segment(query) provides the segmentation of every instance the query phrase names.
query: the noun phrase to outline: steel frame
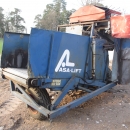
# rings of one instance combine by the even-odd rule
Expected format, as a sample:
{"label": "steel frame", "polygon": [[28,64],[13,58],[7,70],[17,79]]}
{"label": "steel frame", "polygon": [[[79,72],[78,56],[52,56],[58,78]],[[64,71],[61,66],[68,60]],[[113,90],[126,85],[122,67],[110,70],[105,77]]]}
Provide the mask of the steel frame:
{"label": "steel frame", "polygon": [[[49,110],[46,108],[37,104],[25,91],[24,88],[23,88],[19,85],[16,83],[15,85],[11,80],[10,83],[11,91],[13,95],[14,95],[30,106],[38,111],[47,117],[51,119],[52,119],[65,112],[81,104],[86,101],[90,100],[92,98],[113,87],[116,85],[117,81],[114,81],[94,91],[89,91],[89,93],[82,97],[80,97],[80,98],[73,101],[59,108],[57,108],[57,107],[61,101],[68,92],[70,90],[73,88],[74,88],[75,85],[79,79],[74,77],[72,77],[67,83],[57,97],[52,103],[50,107],[50,110]],[[15,88],[19,89],[19,91],[16,91]],[[80,86],[79,89],[81,90]],[[88,91],[88,89],[85,90]]]}
{"label": "steel frame", "polygon": [[[57,30],[58,32],[60,28],[63,28],[73,26],[79,25],[86,26],[86,25],[91,27],[94,23],[98,23],[109,22],[111,20],[107,19],[104,19],[106,20],[101,20],[97,21],[99,20],[85,22],[75,23],[68,24],[60,25],[57,26]],[[102,29],[106,28],[108,27],[105,27]]]}

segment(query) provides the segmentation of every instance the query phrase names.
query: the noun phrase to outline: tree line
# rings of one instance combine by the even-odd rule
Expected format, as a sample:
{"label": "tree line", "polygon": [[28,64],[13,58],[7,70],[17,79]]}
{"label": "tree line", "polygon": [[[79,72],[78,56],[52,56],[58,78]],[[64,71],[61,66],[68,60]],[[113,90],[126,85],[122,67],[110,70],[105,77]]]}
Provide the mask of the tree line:
{"label": "tree line", "polygon": [[23,19],[20,15],[21,13],[21,10],[17,8],[14,8],[14,10],[9,12],[5,14],[4,13],[3,14],[4,10],[1,6],[0,9],[0,37],[3,37],[3,35],[5,31],[10,32],[15,32],[19,33],[24,32],[25,28],[26,27],[22,24],[24,23],[25,23],[24,17]]}
{"label": "tree line", "polygon": [[[65,24],[69,22],[69,16],[75,11],[74,9],[70,10],[67,10],[66,7],[67,4],[65,0],[52,0],[54,1],[50,4],[48,4],[47,3],[46,8],[43,12],[43,14],[39,14],[35,16],[34,23],[35,23],[35,27],[40,28],[51,30],[56,30],[57,26],[57,25],[61,24]],[[4,10],[1,6],[0,9],[0,37],[3,37],[3,35],[5,31],[10,32],[16,32],[20,33],[25,31],[25,29],[26,29],[24,25],[25,21],[23,17],[21,17],[21,10],[17,8],[14,8],[14,10],[7,13],[4,13]]]}
{"label": "tree line", "polygon": [[[45,9],[42,14],[40,14],[36,15],[34,20],[35,26],[35,27],[40,28],[51,30],[55,30],[57,29],[57,25],[60,25],[69,23],[69,18],[72,13],[75,12],[75,9],[67,10],[66,7],[67,4],[65,0],[52,0],[54,1],[50,4],[47,4]],[[24,32],[26,28],[25,27],[24,25],[25,21],[23,17],[21,17],[21,10],[17,8],[14,8],[14,10],[7,13],[3,13],[4,11],[4,10],[1,6],[0,8],[0,37],[3,37],[3,35],[5,31],[10,32],[16,32],[20,33]],[[103,0],[81,0],[81,6],[88,5],[96,5],[103,6],[100,2]]]}
{"label": "tree line", "polygon": [[55,30],[57,29],[57,25],[65,24],[69,23],[69,17],[74,11],[75,13],[75,9],[69,10],[66,9],[66,6],[67,4],[65,0],[52,0],[54,1],[50,4],[48,4],[47,3],[46,8],[43,12],[43,14],[39,14],[35,16],[35,20],[34,21],[35,25],[37,28],[41,28],[51,30]]}
{"label": "tree line", "polygon": [[89,5],[94,5],[104,7],[104,6],[101,2],[104,0],[81,0],[81,4],[82,6]]}
{"label": "tree line", "polygon": [[[57,25],[60,25],[69,23],[69,18],[72,13],[76,11],[75,9],[69,10],[66,9],[66,6],[67,4],[65,0],[52,0],[54,1],[50,4],[48,4],[47,3],[46,8],[43,12],[43,14],[39,14],[35,16],[35,20],[34,21],[35,25],[37,28],[41,28],[51,30],[55,30],[57,29]],[[80,5],[82,6],[89,5],[103,6],[105,5],[101,4],[102,3],[100,2],[104,0],[82,0],[81,1]]]}

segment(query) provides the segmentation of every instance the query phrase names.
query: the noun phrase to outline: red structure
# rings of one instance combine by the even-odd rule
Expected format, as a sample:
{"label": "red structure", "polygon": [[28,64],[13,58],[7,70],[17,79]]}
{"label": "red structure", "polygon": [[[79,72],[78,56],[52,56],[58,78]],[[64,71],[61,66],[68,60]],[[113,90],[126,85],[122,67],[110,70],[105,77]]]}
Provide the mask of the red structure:
{"label": "red structure", "polygon": [[115,16],[111,17],[111,32],[113,37],[118,38],[130,38],[130,15],[120,16],[122,15],[118,16]]}
{"label": "red structure", "polygon": [[121,13],[110,9],[109,8],[101,7],[90,5],[89,6],[85,6],[80,8],[76,11],[70,16],[70,23],[84,22],[88,21],[92,21],[99,20],[108,19],[112,16],[116,14],[117,15],[121,15]]}

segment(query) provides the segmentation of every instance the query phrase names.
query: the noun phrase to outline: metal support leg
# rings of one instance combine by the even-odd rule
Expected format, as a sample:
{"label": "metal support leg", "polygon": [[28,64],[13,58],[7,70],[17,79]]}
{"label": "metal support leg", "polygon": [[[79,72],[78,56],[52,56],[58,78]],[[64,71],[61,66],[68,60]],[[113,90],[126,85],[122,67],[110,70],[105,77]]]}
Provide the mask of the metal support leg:
{"label": "metal support leg", "polygon": [[[18,89],[19,89],[21,93],[18,92],[13,89],[12,90],[12,94],[14,95],[27,104],[41,113],[47,117],[49,116],[50,112],[50,111],[42,106],[38,105],[24,90],[23,88],[18,85],[16,85]],[[12,89],[14,87],[14,83],[12,81],[10,83]]]}
{"label": "metal support leg", "polygon": [[54,110],[58,105],[64,97],[68,92],[68,91],[72,89],[76,83],[76,80],[78,80],[78,78],[72,77],[65,86],[62,90],[54,100],[52,103],[51,110]]}
{"label": "metal support leg", "polygon": [[15,91],[15,87],[14,83],[10,80],[9,79],[10,89],[11,87],[11,92],[14,91]]}
{"label": "metal support leg", "polygon": [[80,89],[87,92],[91,93],[92,91],[86,88],[79,86],[78,85],[78,89]]}
{"label": "metal support leg", "polygon": [[93,92],[86,95],[78,99],[74,100],[74,101],[69,103],[69,104],[63,106],[55,110],[51,111],[50,116],[50,118],[54,118],[58,116],[59,115],[60,115],[65,112],[68,111],[68,110],[73,108],[79,105],[84,102],[89,100],[90,99],[91,99],[96,96],[109,89],[115,86],[116,86],[116,82],[117,81],[113,82],[103,87],[98,89]]}
{"label": "metal support leg", "polygon": [[[92,92],[84,96],[69,103],[61,107],[54,110],[50,111],[44,107],[39,105],[36,103],[35,102],[24,90],[21,86],[17,85],[17,87],[21,92],[21,93],[14,90],[13,88],[15,88],[13,82],[10,83],[12,89],[12,93],[17,97],[27,104],[41,113],[47,117],[49,117],[51,119],[56,117],[69,110],[70,109],[71,109],[92,98],[109,89],[115,86],[116,85],[116,81],[114,82],[113,82],[107,85]],[[71,88],[72,90],[75,84],[76,86],[76,83],[78,83],[79,78],[73,78],[75,77],[71,78],[65,86],[62,91],[57,98],[54,103],[55,105],[56,106],[57,106],[66,94]],[[55,108],[54,106],[53,108]]]}

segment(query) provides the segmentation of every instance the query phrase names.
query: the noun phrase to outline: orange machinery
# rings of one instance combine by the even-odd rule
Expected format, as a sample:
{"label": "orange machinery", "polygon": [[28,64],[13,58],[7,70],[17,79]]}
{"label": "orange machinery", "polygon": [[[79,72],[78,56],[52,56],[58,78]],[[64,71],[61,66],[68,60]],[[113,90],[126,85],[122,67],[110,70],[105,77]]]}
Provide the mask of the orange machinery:
{"label": "orange machinery", "polygon": [[108,8],[95,6],[93,5],[88,5],[90,6],[86,6],[82,7],[75,12],[70,16],[70,23],[84,22],[89,21],[101,20],[105,19],[109,19],[111,16],[116,15],[120,15],[121,13],[110,9]]}
{"label": "orange machinery", "polygon": [[70,21],[68,22],[72,25],[73,24],[82,24],[86,22],[94,22],[99,21],[96,23],[100,22],[104,22],[102,21],[106,20],[110,21],[110,31],[112,36],[116,38],[130,38],[130,15],[124,15],[126,16],[121,15],[121,13],[114,10],[112,10],[108,8],[104,7],[100,7],[92,5],[88,5],[90,6],[86,6],[82,7],[76,11],[70,16]]}
{"label": "orange machinery", "polygon": [[130,15],[123,15],[125,16],[121,15],[119,16],[115,16],[111,17],[111,33],[113,37],[120,38],[130,38]]}

